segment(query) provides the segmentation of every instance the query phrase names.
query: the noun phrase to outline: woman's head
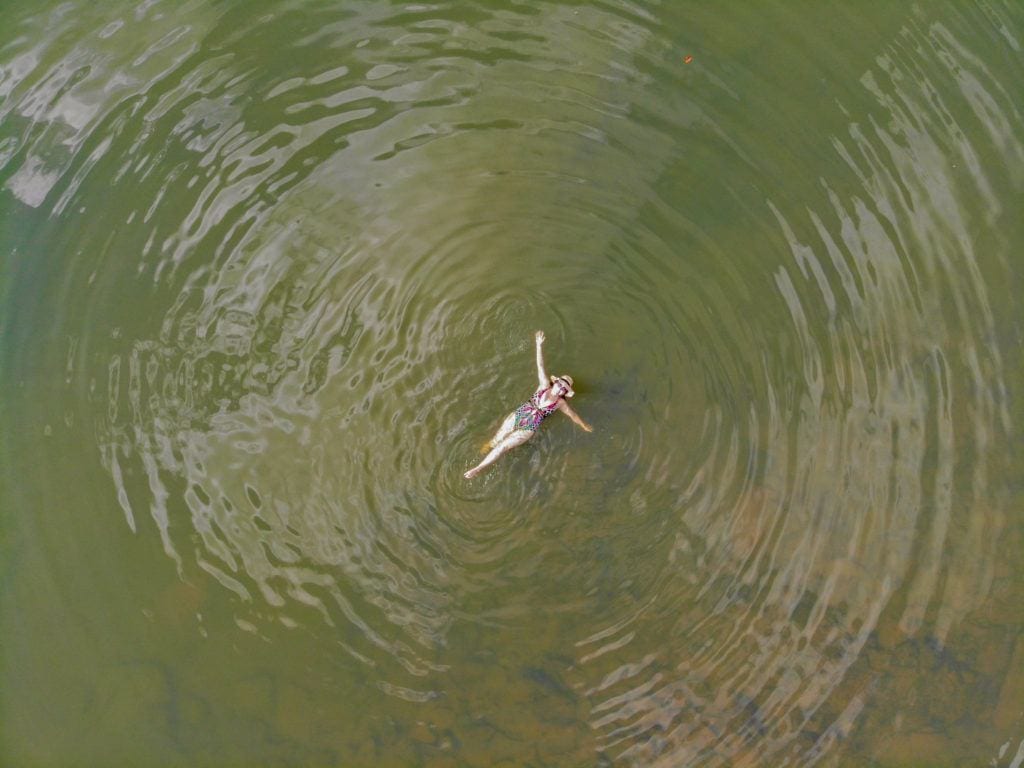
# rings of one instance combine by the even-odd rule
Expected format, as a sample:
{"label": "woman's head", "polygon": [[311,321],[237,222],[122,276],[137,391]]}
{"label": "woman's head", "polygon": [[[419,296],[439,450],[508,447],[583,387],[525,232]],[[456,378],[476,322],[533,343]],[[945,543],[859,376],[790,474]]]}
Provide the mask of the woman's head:
{"label": "woman's head", "polygon": [[573,380],[571,376],[567,375],[551,376],[550,379],[553,393],[561,397],[573,397],[575,393],[572,388]]}

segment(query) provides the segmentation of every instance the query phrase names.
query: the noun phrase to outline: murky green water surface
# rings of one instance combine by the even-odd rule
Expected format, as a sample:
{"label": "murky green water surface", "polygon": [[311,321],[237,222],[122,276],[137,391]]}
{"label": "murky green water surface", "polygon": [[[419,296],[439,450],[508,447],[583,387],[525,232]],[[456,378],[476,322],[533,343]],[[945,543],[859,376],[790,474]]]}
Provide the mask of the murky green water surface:
{"label": "murky green water surface", "polygon": [[[0,11],[0,399],[2,666],[0,745],[4,765],[678,766],[1021,765],[1024,760],[1024,361],[1024,6],[1014,0],[966,2],[359,2],[7,0]],[[575,407],[597,430],[588,436],[560,417],[481,478],[462,479],[500,418],[533,391],[532,331],[546,329],[549,368],[577,379]]]}

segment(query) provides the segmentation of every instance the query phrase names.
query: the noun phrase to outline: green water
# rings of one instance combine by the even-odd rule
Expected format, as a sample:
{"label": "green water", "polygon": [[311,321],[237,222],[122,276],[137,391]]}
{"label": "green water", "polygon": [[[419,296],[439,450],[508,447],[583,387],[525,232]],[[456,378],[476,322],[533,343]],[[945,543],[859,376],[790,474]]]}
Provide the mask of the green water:
{"label": "green water", "polygon": [[[0,654],[0,763],[15,766],[859,766],[1024,765],[1024,355],[1024,6],[1015,0],[976,2],[465,3],[8,0],[0,10]],[[534,330],[545,329],[548,370],[575,377],[574,407],[596,430],[588,435],[554,415],[532,441],[471,482],[461,478],[502,417],[532,393]]]}

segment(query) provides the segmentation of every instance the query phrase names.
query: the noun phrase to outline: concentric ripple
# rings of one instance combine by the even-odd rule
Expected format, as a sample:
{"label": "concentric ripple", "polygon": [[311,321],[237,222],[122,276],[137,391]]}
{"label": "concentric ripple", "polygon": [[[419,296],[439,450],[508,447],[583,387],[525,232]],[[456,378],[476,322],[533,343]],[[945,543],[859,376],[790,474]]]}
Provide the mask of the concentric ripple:
{"label": "concentric ripple", "polygon": [[[364,761],[351,742],[376,740],[379,765],[409,759],[404,731],[379,738],[374,718],[424,724],[439,737],[421,757],[460,750],[467,764],[534,759],[560,764],[809,766],[853,743],[884,743],[886,713],[901,696],[900,653],[956,654],[964,625],[1014,560],[1004,546],[1014,526],[1011,389],[1019,355],[1019,223],[1024,181],[1022,15],[1015,3],[979,3],[955,12],[891,8],[883,48],[855,50],[871,21],[831,8],[793,25],[786,3],[720,20],[709,11],[613,1],[582,4],[186,3],[64,4],[17,13],[0,54],[0,187],[41,223],[37,243],[65,256],[37,314],[54,313],[44,333],[61,348],[68,384],[130,531],[158,543],[183,580],[230,594],[236,626],[276,643],[281,625],[345,652],[340,674],[369,688],[338,759]],[[597,428],[590,436],[555,416],[536,439],[472,482],[462,478],[501,418],[534,388],[532,331],[545,329],[548,369],[577,379],[576,409]],[[904,722],[958,723],[959,710],[936,715],[908,702]],[[759,39],[757,26],[793,29],[784,43]],[[794,46],[820,66],[788,73]]]}

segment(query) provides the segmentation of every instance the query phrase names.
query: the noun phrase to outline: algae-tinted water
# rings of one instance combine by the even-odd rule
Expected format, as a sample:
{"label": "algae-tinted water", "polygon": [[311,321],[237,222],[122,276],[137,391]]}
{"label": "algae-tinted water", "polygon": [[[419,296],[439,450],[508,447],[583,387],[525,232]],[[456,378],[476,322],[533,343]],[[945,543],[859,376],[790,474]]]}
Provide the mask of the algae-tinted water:
{"label": "algae-tinted water", "polygon": [[[0,13],[0,460],[2,647],[0,758],[9,765],[462,765],[793,766],[1021,765],[1024,758],[1024,465],[1021,454],[1024,245],[1024,9],[1018,2],[553,3],[78,2],[8,0]],[[575,408],[597,429],[590,435],[553,416],[536,439],[472,482],[461,479],[495,426],[534,386],[532,332],[545,329],[549,370],[576,378]]]}

